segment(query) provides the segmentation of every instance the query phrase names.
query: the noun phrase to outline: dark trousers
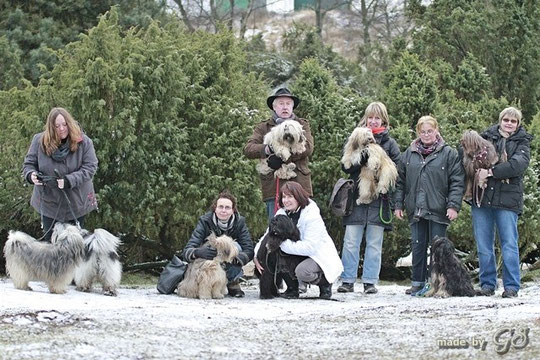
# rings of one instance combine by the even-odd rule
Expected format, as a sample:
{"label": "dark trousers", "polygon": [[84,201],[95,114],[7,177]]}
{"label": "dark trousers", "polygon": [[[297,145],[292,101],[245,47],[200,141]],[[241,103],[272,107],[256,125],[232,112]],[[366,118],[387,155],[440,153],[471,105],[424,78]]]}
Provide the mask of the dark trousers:
{"label": "dark trousers", "polygon": [[445,237],[446,233],[447,225],[424,219],[420,219],[419,221],[411,224],[412,246],[412,286],[423,286],[429,278],[429,272],[427,266],[427,250],[431,245],[432,241],[435,236]]}
{"label": "dark trousers", "polygon": [[[40,240],[49,242],[51,241],[51,237],[54,229],[54,225],[57,221],[55,219],[44,216],[42,216],[42,226],[44,235],[42,239]],[[85,216],[82,216],[77,219],[81,227],[82,228],[83,228]],[[75,220],[70,220],[69,223],[74,224],[75,224]]]}

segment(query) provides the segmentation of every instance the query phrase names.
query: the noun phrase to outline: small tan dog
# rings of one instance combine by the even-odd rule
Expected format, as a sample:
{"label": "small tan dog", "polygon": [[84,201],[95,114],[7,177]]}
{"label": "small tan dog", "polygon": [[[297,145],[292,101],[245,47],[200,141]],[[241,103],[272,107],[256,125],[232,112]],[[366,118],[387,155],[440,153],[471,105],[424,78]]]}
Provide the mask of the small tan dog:
{"label": "small tan dog", "polygon": [[359,191],[358,199],[356,201],[357,205],[364,204],[369,204],[381,194],[386,194],[394,187],[398,176],[398,172],[394,163],[389,157],[381,146],[376,143],[372,132],[369,128],[361,127],[357,127],[348,138],[341,161],[345,168],[348,169],[355,165],[361,164],[363,157],[367,157],[367,161],[360,171],[358,187]]}
{"label": "small tan dog", "polygon": [[222,263],[231,262],[238,255],[239,251],[234,241],[231,237],[224,235],[218,237],[213,233],[207,238],[207,242],[202,246],[211,246],[217,250],[217,255],[213,260],[197,259],[189,264],[184,277],[178,286],[177,290],[177,294],[183,297],[205,299],[222,299],[227,292],[226,286],[227,280],[225,271],[222,267]]}
{"label": "small tan dog", "polygon": [[[305,132],[300,123],[294,120],[285,120],[280,124],[272,128],[264,137],[263,143],[270,146],[273,150],[275,155],[285,162],[289,159],[292,154],[300,154],[306,150],[306,141]],[[274,171],[274,176],[283,179],[290,179],[296,177],[296,173],[294,171],[297,166],[293,163],[283,163],[280,169]],[[265,175],[270,174],[273,170],[267,164],[266,159],[261,159],[256,168],[261,174]]]}

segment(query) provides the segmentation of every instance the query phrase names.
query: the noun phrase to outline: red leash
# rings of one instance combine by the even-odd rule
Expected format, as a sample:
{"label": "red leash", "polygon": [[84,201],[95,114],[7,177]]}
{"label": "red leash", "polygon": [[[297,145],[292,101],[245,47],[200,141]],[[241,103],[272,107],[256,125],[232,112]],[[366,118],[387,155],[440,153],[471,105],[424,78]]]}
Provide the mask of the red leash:
{"label": "red leash", "polygon": [[279,188],[280,190],[279,181],[279,177],[276,177],[276,184],[275,201],[274,210],[274,214],[278,211],[280,207],[279,204]]}

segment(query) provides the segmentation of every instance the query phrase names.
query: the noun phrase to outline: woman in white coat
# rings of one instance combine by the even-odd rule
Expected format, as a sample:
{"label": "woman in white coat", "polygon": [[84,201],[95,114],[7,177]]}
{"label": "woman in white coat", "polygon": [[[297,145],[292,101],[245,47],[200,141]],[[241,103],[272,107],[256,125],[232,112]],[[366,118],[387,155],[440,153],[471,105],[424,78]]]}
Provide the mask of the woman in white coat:
{"label": "woman in white coat", "polygon": [[[290,180],[281,187],[279,197],[280,208],[275,215],[281,214],[289,216],[297,226],[300,232],[301,241],[295,242],[286,239],[281,245],[281,250],[287,254],[307,257],[295,269],[296,280],[288,285],[288,289],[282,296],[289,298],[299,298],[298,282],[318,285],[320,289],[320,298],[330,299],[332,294],[332,284],[339,276],[344,269],[335,246],[327,231],[319,209],[316,203],[309,199],[309,195],[300,184]],[[265,271],[255,257],[255,264],[260,272]],[[258,251],[259,242],[254,253]]]}

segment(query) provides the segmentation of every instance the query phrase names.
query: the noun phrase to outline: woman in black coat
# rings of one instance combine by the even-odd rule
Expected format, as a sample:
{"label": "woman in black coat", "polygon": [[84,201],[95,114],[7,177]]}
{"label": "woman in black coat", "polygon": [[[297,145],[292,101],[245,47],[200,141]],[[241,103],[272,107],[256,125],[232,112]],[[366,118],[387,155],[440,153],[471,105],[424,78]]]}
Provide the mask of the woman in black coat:
{"label": "woman in black coat", "polygon": [[219,194],[219,195],[212,205],[212,210],[201,216],[198,221],[197,225],[183,251],[182,257],[187,263],[199,258],[211,260],[217,255],[216,249],[209,247],[200,247],[207,241],[207,237],[213,232],[217,236],[225,235],[229,236],[236,242],[239,252],[238,256],[234,259],[233,263],[226,265],[226,270],[228,282],[227,287],[229,295],[235,297],[242,297],[245,295],[239,284],[239,278],[243,275],[242,267],[247,263],[253,259],[254,253],[252,240],[244,217],[239,214],[236,207],[236,198],[226,191]]}
{"label": "woman in black coat", "polygon": [[472,215],[474,234],[477,244],[479,263],[479,276],[482,295],[493,295],[497,282],[497,273],[494,249],[496,227],[501,246],[503,262],[503,269],[502,273],[504,289],[502,297],[516,297],[520,288],[520,274],[517,220],[523,209],[523,178],[530,161],[530,142],[532,138],[521,125],[522,115],[519,109],[508,107],[499,114],[499,123],[490,127],[480,135],[494,144],[500,159],[491,169],[481,169],[478,175],[481,180],[488,179],[480,207],[473,203],[472,210]]}
{"label": "woman in black coat", "polygon": [[403,219],[403,209],[407,212],[408,220],[411,228],[412,248],[412,287],[405,292],[413,295],[422,290],[429,276],[427,268],[427,252],[432,240],[436,236],[446,237],[446,230],[451,221],[455,220],[461,207],[465,181],[464,170],[456,150],[447,145],[440,135],[437,120],[430,116],[423,116],[418,121],[416,128],[418,137],[403,154],[399,167],[399,175],[394,198],[395,202],[395,216]]}

